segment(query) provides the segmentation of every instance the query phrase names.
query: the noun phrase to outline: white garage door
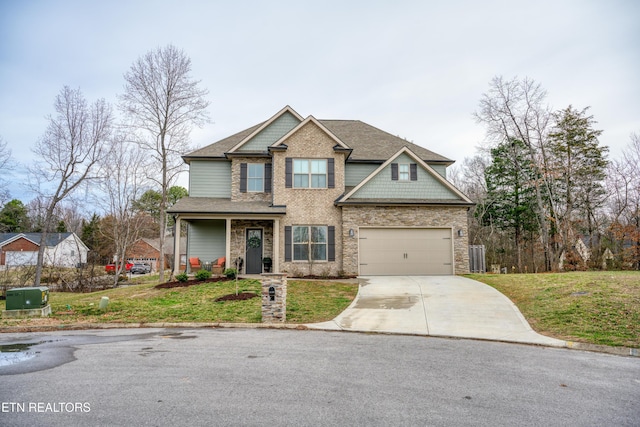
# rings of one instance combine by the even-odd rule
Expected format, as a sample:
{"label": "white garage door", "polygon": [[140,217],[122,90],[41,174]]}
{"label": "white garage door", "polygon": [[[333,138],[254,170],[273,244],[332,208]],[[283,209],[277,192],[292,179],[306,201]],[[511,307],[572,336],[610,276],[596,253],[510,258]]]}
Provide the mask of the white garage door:
{"label": "white garage door", "polygon": [[448,275],[453,274],[453,257],[451,229],[380,228],[360,228],[359,233],[359,253],[360,275]]}

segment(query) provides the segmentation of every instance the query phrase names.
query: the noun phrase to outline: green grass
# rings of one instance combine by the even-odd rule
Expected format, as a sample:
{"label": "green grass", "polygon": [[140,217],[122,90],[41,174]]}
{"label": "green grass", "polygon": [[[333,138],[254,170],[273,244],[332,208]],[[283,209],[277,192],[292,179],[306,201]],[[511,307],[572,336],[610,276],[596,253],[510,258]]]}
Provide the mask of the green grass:
{"label": "green grass", "polygon": [[[597,344],[640,348],[640,272],[569,272],[543,274],[473,275],[469,277],[491,285],[511,299],[515,303],[534,329],[545,335],[567,340]],[[217,297],[235,293],[235,282],[205,283],[183,288],[161,289],[153,288],[158,278],[140,277],[133,280],[139,285],[109,290],[82,294],[53,292],[50,299],[53,315],[46,319],[0,319],[0,326],[23,325],[60,325],[76,323],[95,323],[214,322],[249,323],[261,321],[261,297],[240,301],[214,302]],[[321,322],[334,318],[350,304],[357,292],[357,284],[326,281],[289,280],[287,296],[287,322],[299,324]],[[260,294],[261,288],[259,280],[239,280],[239,291]],[[106,311],[101,311],[98,306],[102,296],[108,296],[110,300]],[[0,300],[0,310],[4,310],[5,302]]]}
{"label": "green grass", "polygon": [[[82,294],[74,293],[54,292],[49,296],[53,314],[47,319],[0,319],[0,326],[23,325],[59,325],[75,323],[105,323],[206,322],[250,323],[261,321],[261,285],[259,280],[238,280],[239,292],[254,292],[258,297],[242,301],[215,302],[215,298],[236,293],[235,281],[204,283],[186,287],[166,289],[154,289],[157,282],[149,283],[148,282],[128,287]],[[309,323],[330,320],[346,308],[357,294],[357,284],[348,284],[331,281],[299,281],[289,280],[287,292],[287,323]],[[109,297],[109,304],[105,311],[99,310],[99,303],[103,295]],[[5,309],[5,301],[0,301],[0,309]]]}
{"label": "green grass", "polygon": [[603,345],[640,347],[640,272],[575,272],[536,274],[480,275],[476,274],[466,276],[492,286],[507,296],[515,303],[534,329],[539,333],[562,339]]}
{"label": "green grass", "polygon": [[352,283],[344,283],[329,281],[304,281],[289,281],[287,291],[287,321],[294,323],[313,323],[325,321],[333,319],[345,309],[353,300],[357,294],[358,286]]}

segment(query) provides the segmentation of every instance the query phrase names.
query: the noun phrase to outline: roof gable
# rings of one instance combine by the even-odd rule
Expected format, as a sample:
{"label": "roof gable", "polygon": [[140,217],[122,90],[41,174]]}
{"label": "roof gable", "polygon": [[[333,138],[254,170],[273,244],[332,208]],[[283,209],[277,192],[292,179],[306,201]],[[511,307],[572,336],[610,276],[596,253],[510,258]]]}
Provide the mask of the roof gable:
{"label": "roof gable", "polygon": [[[337,201],[340,202],[365,200],[406,201],[420,201],[425,202],[431,201],[472,204],[472,201],[445,179],[407,147],[403,147],[374,171],[359,184]],[[392,163],[414,163],[418,165],[417,169],[418,181],[391,180],[391,167]]]}
{"label": "roof gable", "polygon": [[312,116],[309,116],[300,123],[296,127],[292,129],[286,134],[282,136],[279,140],[272,144],[270,148],[282,147],[286,145],[285,143],[290,137],[303,128],[309,124],[315,125],[332,140],[333,140],[338,147],[345,150],[349,150],[350,148],[334,134],[319,121]]}
{"label": "roof gable", "polygon": [[229,152],[247,151],[250,152],[266,152],[269,146],[286,134],[298,125],[303,119],[298,113],[289,106],[285,107],[235,145]]}
{"label": "roof gable", "polygon": [[0,236],[0,246],[4,246],[11,243],[21,239],[25,239],[38,246],[40,245],[41,237],[40,233],[2,233]]}
{"label": "roof gable", "polygon": [[[2,233],[0,236],[0,245],[5,245],[21,238],[24,238],[39,246],[42,240],[42,233]],[[46,240],[46,246],[54,247],[71,236],[76,234],[69,232],[62,233],[53,232],[47,233]],[[82,241],[77,237],[77,241],[81,244],[86,247]]]}

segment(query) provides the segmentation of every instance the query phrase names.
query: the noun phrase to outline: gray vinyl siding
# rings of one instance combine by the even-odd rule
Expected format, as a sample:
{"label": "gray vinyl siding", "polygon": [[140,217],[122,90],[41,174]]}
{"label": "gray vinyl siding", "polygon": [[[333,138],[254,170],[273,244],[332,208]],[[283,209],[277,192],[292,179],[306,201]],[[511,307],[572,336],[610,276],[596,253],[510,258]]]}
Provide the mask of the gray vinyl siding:
{"label": "gray vinyl siding", "polygon": [[429,164],[429,166],[433,169],[440,175],[444,178],[446,179],[446,166],[444,165],[436,164],[438,165],[433,164]]}
{"label": "gray vinyl siding", "polygon": [[231,198],[231,162],[225,161],[219,161],[193,160],[190,162],[189,179],[189,196],[194,197],[206,197],[227,198]]}
{"label": "gray vinyl siding", "polygon": [[347,163],[345,167],[345,187],[351,187],[356,186],[380,166],[379,164],[351,163]]}
{"label": "gray vinyl siding", "polygon": [[300,123],[300,122],[295,116],[288,112],[286,112],[259,133],[236,151],[252,151],[250,152],[258,151],[260,152],[267,151],[268,147],[277,141]]}
{"label": "gray vinyl siding", "polygon": [[[356,199],[362,198],[367,199],[438,199],[459,200],[458,196],[440,183],[436,178],[419,166],[417,172],[418,177],[417,181],[400,181],[391,179],[391,165],[388,165],[355,193],[351,198]],[[396,159],[393,163],[416,163],[408,156],[403,154]]]}
{"label": "gray vinyl siding", "polygon": [[226,253],[225,246],[226,233],[225,232],[226,220],[195,220],[189,222],[188,230],[187,251],[188,258],[195,257],[200,258],[201,262],[211,262],[221,257],[224,257]]}

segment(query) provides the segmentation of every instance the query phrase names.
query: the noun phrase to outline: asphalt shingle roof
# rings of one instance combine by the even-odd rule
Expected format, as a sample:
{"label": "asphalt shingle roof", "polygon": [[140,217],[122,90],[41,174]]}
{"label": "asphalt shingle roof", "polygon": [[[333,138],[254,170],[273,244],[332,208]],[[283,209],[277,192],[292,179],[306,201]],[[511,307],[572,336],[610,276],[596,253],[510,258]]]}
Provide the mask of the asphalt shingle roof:
{"label": "asphalt shingle roof", "polygon": [[[326,128],[353,150],[348,161],[369,161],[380,162],[386,160],[405,146],[415,153],[424,161],[450,164],[454,161],[418,145],[405,140],[358,120],[319,120]],[[226,153],[261,126],[264,122],[183,156],[188,161],[195,158],[224,158]]]}
{"label": "asphalt shingle roof", "polygon": [[[39,245],[42,239],[42,233],[0,233],[0,243],[10,240],[19,235],[24,235],[25,238]],[[71,235],[73,233],[67,232],[63,233],[48,233],[46,240],[46,246],[55,246],[57,245]]]}
{"label": "asphalt shingle roof", "polygon": [[225,198],[197,197],[186,197],[179,200],[172,207],[167,210],[168,213],[195,214],[205,213],[234,214],[255,214],[282,215],[286,213],[286,207],[277,207],[271,206],[269,202],[262,202],[258,201],[250,202],[231,201],[231,199]]}

